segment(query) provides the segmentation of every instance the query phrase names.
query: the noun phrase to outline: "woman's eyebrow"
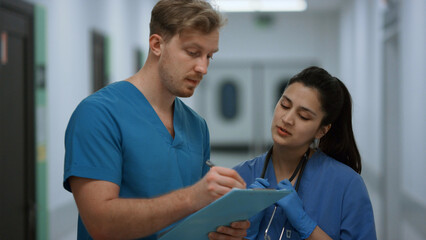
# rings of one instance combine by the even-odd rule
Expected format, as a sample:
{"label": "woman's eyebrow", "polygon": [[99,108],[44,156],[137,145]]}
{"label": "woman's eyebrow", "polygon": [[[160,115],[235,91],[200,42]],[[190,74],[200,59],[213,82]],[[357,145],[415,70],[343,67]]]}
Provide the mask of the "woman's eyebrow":
{"label": "woman's eyebrow", "polygon": [[304,107],[300,107],[301,110],[309,112],[315,116],[317,116],[317,114],[313,111],[308,108]]}
{"label": "woman's eyebrow", "polygon": [[283,94],[282,97],[289,102],[292,103],[291,99],[286,96]]}
{"label": "woman's eyebrow", "polygon": [[[301,106],[300,108],[301,110],[309,112],[315,116],[317,116],[317,114],[315,112],[308,108]],[[292,103],[291,99],[284,95],[282,97],[287,101],[290,103]]]}

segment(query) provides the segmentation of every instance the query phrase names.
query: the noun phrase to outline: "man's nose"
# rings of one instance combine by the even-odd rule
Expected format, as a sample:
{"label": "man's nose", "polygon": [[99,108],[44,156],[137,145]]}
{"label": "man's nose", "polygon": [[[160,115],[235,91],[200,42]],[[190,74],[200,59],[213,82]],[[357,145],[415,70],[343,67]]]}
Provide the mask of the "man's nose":
{"label": "man's nose", "polygon": [[207,70],[209,65],[209,59],[204,57],[202,58],[197,59],[197,62],[195,67],[195,71],[200,73],[204,75],[207,74]]}

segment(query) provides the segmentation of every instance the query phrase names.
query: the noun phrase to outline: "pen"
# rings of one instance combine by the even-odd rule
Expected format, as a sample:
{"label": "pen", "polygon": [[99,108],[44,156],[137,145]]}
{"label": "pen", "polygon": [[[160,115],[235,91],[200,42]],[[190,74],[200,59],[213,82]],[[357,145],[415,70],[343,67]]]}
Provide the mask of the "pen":
{"label": "pen", "polygon": [[210,168],[215,166],[215,164],[214,164],[209,160],[208,160],[204,163],[206,163],[206,165],[210,167]]}

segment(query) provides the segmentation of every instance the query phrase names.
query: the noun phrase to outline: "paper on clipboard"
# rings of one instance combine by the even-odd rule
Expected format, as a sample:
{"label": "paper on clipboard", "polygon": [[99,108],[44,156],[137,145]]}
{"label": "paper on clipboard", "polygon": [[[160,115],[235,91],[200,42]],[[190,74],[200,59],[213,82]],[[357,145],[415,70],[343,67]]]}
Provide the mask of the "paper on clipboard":
{"label": "paper on clipboard", "polygon": [[174,240],[178,239],[193,240],[208,240],[208,233],[215,231],[217,227],[228,225],[233,222],[247,219],[289,194],[291,190],[254,189],[253,189],[233,189],[225,195],[183,220],[158,239],[161,240]]}

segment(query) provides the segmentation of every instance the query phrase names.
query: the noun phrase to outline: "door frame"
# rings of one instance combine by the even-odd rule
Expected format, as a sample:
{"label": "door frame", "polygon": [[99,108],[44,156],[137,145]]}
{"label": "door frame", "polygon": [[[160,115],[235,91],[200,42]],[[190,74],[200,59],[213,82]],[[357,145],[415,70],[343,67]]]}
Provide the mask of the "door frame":
{"label": "door frame", "polygon": [[24,17],[28,20],[28,32],[26,44],[27,51],[25,71],[24,75],[25,115],[25,162],[26,170],[25,177],[26,189],[25,196],[26,202],[25,206],[26,224],[25,228],[26,230],[26,239],[35,239],[36,233],[36,213],[35,182],[36,184],[35,163],[36,159],[35,152],[35,102],[34,95],[35,97],[34,88],[34,7],[30,4],[22,1],[10,0],[0,0],[0,8],[16,13]]}

